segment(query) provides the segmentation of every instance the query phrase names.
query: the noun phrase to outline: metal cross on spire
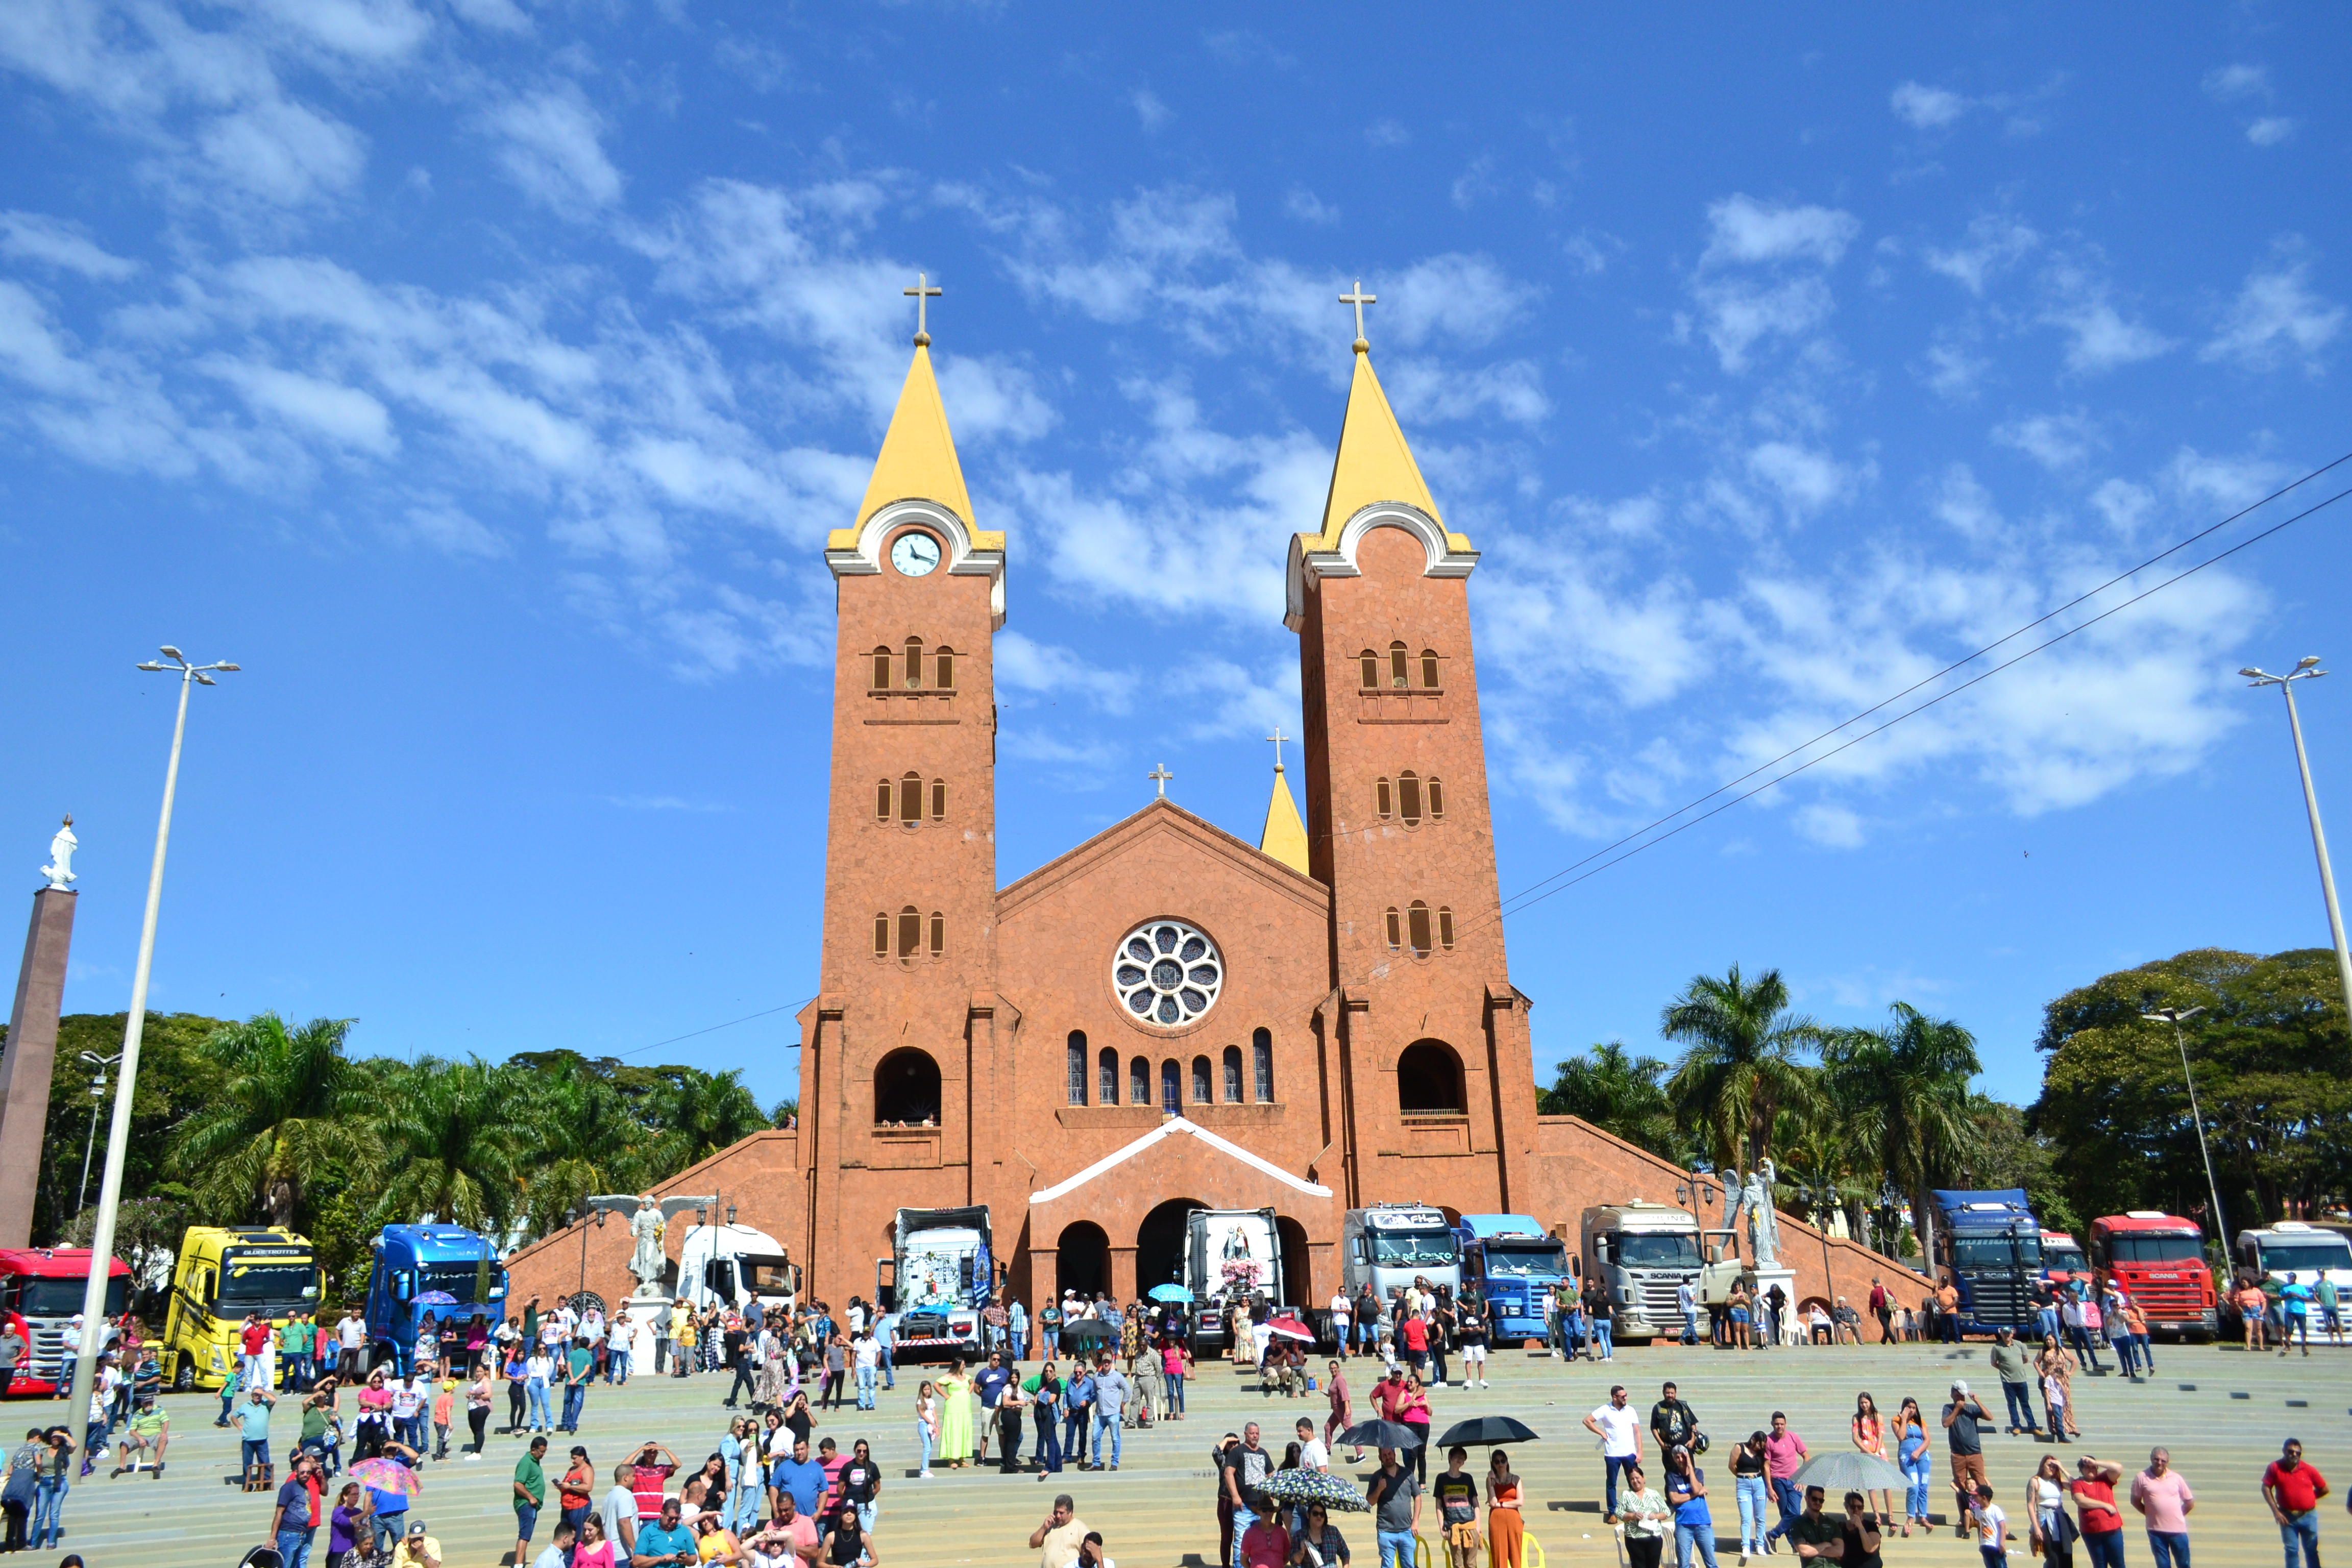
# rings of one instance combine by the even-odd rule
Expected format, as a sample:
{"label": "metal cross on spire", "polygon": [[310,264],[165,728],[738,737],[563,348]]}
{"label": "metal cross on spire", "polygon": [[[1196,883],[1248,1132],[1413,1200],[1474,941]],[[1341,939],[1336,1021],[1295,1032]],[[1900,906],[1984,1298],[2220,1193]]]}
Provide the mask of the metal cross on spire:
{"label": "metal cross on spire", "polygon": [[1158,764],[1152,772],[1147,773],[1146,777],[1156,782],[1158,788],[1158,797],[1164,799],[1166,795],[1166,785],[1174,776],[1162,763]]}
{"label": "metal cross on spire", "polygon": [[1354,292],[1339,296],[1339,302],[1352,304],[1355,311],[1356,336],[1353,347],[1359,352],[1364,352],[1369,346],[1364,329],[1363,306],[1378,301],[1376,296],[1365,292],[1360,279],[1356,281]]}
{"label": "metal cross on spire", "polygon": [[918,299],[919,315],[919,328],[913,342],[918,346],[928,346],[931,341],[927,329],[927,304],[929,297],[942,297],[943,290],[936,286],[928,286],[927,274],[919,271],[919,285],[902,290],[902,294]]}
{"label": "metal cross on spire", "polygon": [[1281,745],[1291,737],[1286,737],[1277,725],[1275,732],[1265,738],[1276,747],[1276,772],[1284,772],[1281,752]]}

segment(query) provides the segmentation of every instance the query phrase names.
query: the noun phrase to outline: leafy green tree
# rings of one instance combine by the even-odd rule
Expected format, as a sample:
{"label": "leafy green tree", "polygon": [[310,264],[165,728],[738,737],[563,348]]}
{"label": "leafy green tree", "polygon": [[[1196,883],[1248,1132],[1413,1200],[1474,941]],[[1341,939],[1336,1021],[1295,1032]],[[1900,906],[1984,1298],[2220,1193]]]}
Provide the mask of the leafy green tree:
{"label": "leafy green tree", "polygon": [[1647,1056],[1633,1057],[1622,1041],[1593,1045],[1588,1057],[1559,1062],[1554,1086],[1538,1091],[1538,1110],[1541,1114],[1571,1115],[1654,1153],[1672,1159],[1681,1140],[1662,1080],[1667,1069],[1665,1062]]}
{"label": "leafy green tree", "polygon": [[527,1235],[538,1237],[562,1227],[593,1194],[640,1191],[670,1173],[656,1169],[648,1152],[658,1135],[637,1118],[627,1097],[606,1078],[584,1071],[560,1077],[524,1076],[529,1085],[521,1110],[530,1144],[525,1176],[524,1215]]}
{"label": "leafy green tree", "polygon": [[352,1020],[318,1019],[293,1030],[275,1013],[266,1012],[245,1023],[228,1026],[213,1034],[201,1051],[224,1079],[215,1096],[188,1116],[173,1142],[173,1164],[186,1179],[197,1208],[222,1221],[258,1218],[276,1225],[296,1225],[307,1185],[331,1170],[369,1169],[383,1152],[366,1093],[369,1075],[342,1052]]}
{"label": "leafy green tree", "polygon": [[1967,1175],[1970,1186],[1988,1189],[2021,1187],[2044,1228],[2066,1233],[2087,1244],[2084,1223],[2058,1173],[2055,1148],[2050,1140],[2029,1130],[2026,1109],[1979,1094],[1970,1094],[1969,1114],[1976,1125],[1977,1148]]}
{"label": "leafy green tree", "polygon": [[1790,1012],[1788,989],[1778,970],[1767,970],[1750,984],[1735,963],[1725,977],[1697,975],[1662,1013],[1661,1036],[1686,1047],[1665,1089],[1677,1117],[1702,1139],[1708,1156],[1720,1168],[1753,1169],[1770,1152],[1776,1119],[1783,1109],[1806,1110],[1819,1103],[1819,1090],[1813,1073],[1800,1056],[1818,1048],[1824,1032],[1811,1018]]}
{"label": "leafy green tree", "polygon": [[648,1119],[659,1135],[656,1147],[663,1173],[678,1171],[772,1125],[742,1079],[740,1068],[709,1075],[692,1068],[677,1068],[677,1080],[656,1089],[648,1099]]}
{"label": "leafy green tree", "polygon": [[374,1211],[388,1222],[414,1222],[426,1215],[492,1235],[501,1234],[522,1207],[521,1167],[528,1145],[523,1117],[527,1104],[526,1079],[514,1068],[472,1058],[452,1062],[428,1057],[386,1075],[380,1135],[385,1149],[384,1178]]}
{"label": "leafy green tree", "polygon": [[2204,1008],[2181,1027],[2228,1220],[2237,1229],[2343,1200],[2352,1163],[2352,1039],[2331,952],[2314,948],[2265,956],[2205,948],[2106,975],[2049,1004],[2037,1049],[2048,1054],[2042,1095],[2031,1110],[2029,1126],[2054,1146],[2056,1173],[2080,1215],[2091,1216],[2153,1207],[2210,1220],[2180,1055],[2169,1025],[2141,1016],[2158,1008]]}
{"label": "leafy green tree", "polygon": [[1823,1040],[1823,1085],[1863,1163],[1877,1165],[1886,1182],[1911,1200],[1924,1255],[1932,1255],[1930,1189],[1960,1174],[1979,1149],[1979,1129],[1970,1113],[1969,1079],[1982,1069],[1972,1035],[1958,1023],[1930,1018],[1907,1003],[1892,1004],[1890,1022],[1881,1027],[1836,1030]]}

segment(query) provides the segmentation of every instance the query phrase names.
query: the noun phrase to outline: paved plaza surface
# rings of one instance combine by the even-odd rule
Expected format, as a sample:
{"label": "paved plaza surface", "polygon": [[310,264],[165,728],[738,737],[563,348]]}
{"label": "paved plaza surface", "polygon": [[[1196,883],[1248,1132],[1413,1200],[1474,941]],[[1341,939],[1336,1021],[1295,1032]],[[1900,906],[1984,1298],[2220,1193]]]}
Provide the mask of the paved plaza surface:
{"label": "paved plaza surface", "polygon": [[[1581,1419],[1621,1380],[1645,1415],[1662,1380],[1675,1378],[1717,1446],[1705,1461],[1725,1563],[1737,1561],[1737,1510],[1725,1465],[1729,1445],[1781,1408],[1817,1454],[1844,1447],[1855,1391],[1865,1389],[1890,1413],[1907,1394],[1933,1412],[1953,1377],[1965,1378],[1998,1418],[2002,1405],[1982,1347],[1871,1346],[1732,1353],[1701,1349],[1626,1347],[1611,1364],[1563,1363],[1515,1352],[1496,1356],[1490,1388],[1434,1393],[1437,1431],[1469,1415],[1513,1414],[1544,1436],[1511,1453],[1526,1488],[1528,1529],[1546,1563],[1607,1563],[1618,1557],[1599,1510],[1602,1464]],[[885,1473],[875,1544],[885,1565],[1034,1563],[1026,1542],[1056,1491],[1067,1490],[1123,1568],[1168,1568],[1214,1563],[1217,1542],[1208,1452],[1218,1435],[1255,1418],[1276,1456],[1299,1415],[1324,1415],[1320,1394],[1296,1401],[1263,1396],[1224,1363],[1204,1363],[1188,1391],[1191,1419],[1128,1434],[1121,1470],[1013,1478],[967,1469],[915,1480],[912,1398],[920,1373],[903,1371],[877,1413],[822,1412],[817,1436],[870,1439]],[[2167,1445],[2200,1500],[2190,1524],[2200,1563],[2245,1564],[2280,1562],[2278,1536],[2256,1491],[2262,1468],[2291,1433],[2338,1489],[2322,1507],[2322,1532],[2352,1551],[2352,1524],[2338,1502],[2352,1486],[2352,1350],[2316,1348],[2309,1358],[2249,1354],[2234,1348],[2158,1346],[2158,1375],[2137,1386],[2117,1376],[2077,1379],[2083,1441],[2060,1454],[2093,1453],[2137,1469],[2152,1444]],[[212,1427],[217,1396],[171,1396],[173,1436],[166,1475],[80,1479],[67,1500],[65,1545],[96,1568],[229,1568],[265,1536],[271,1499],[236,1487],[236,1435]],[[723,1376],[644,1378],[591,1394],[579,1437],[558,1436],[548,1456],[551,1482],[572,1442],[585,1445],[604,1479],[632,1444],[657,1438],[691,1468],[714,1450],[726,1421]],[[509,1480],[522,1441],[493,1434],[484,1463],[428,1463],[415,1511],[442,1542],[449,1568],[494,1568],[512,1547]],[[1997,1435],[1987,1440],[1988,1472],[2011,1519],[2042,1444]],[[1889,1539],[1889,1563],[1978,1564],[1975,1548],[1946,1530],[1930,1538]],[[1367,1514],[1339,1518],[1357,1563],[1378,1563]],[[1950,1507],[1940,1434],[1931,1509],[1940,1518]],[[9,1409],[26,1423],[52,1418],[58,1405],[18,1399]],[[2125,1540],[2127,1563],[2149,1562],[2147,1541],[2135,1521]],[[1360,1417],[1373,1363],[1349,1362]],[[551,1508],[534,1539],[534,1555],[551,1538]],[[299,1427],[289,1405],[279,1417],[287,1436]]]}

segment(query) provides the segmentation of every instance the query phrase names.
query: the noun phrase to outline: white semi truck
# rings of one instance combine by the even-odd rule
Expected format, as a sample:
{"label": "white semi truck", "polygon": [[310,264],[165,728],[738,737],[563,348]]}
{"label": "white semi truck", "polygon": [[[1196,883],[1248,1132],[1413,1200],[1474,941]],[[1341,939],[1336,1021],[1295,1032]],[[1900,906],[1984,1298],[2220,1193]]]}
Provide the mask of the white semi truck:
{"label": "white semi truck", "polygon": [[1420,1205],[1382,1205],[1347,1211],[1343,1217],[1341,1243],[1342,1279],[1351,1299],[1368,1283],[1381,1300],[1422,1279],[1433,1288],[1444,1287],[1458,1297],[1461,1288],[1461,1241],[1442,1208]]}
{"label": "white semi truck", "polygon": [[899,1315],[893,1358],[901,1363],[961,1357],[969,1363],[978,1361],[982,1349],[982,1311],[991,1301],[997,1278],[988,1207],[979,1205],[943,1209],[900,1208],[893,1228],[893,1255],[877,1260],[876,1299],[882,1310]]}
{"label": "white semi truck", "polygon": [[1612,1335],[1617,1342],[1643,1342],[1661,1337],[1679,1338],[1685,1326],[1678,1301],[1680,1287],[1687,1281],[1697,1302],[1725,1297],[1740,1267],[1729,1230],[1704,1233],[1690,1212],[1663,1205],[1636,1202],[1589,1207],[1580,1217],[1580,1264],[1586,1277],[1601,1280],[1612,1305]]}
{"label": "white semi truck", "polygon": [[1241,1301],[1262,1302],[1270,1310],[1280,1303],[1284,1272],[1275,1209],[1266,1207],[1251,1210],[1193,1209],[1187,1216],[1186,1283],[1196,1304],[1193,1342],[1196,1352],[1230,1349],[1229,1311]]}
{"label": "white semi truck", "polygon": [[677,1279],[678,1300],[701,1310],[714,1301],[754,1320],[770,1308],[792,1309],[801,1289],[801,1271],[776,1239],[753,1226],[731,1224],[690,1226],[681,1245]]}

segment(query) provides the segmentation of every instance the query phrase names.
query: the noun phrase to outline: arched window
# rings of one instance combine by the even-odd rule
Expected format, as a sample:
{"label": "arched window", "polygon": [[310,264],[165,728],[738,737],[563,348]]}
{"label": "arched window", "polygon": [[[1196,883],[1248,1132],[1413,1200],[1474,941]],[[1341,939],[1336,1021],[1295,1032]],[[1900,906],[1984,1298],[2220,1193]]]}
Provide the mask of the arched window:
{"label": "arched window", "polygon": [[1385,821],[1394,814],[1391,781],[1384,776],[1375,781],[1376,809],[1378,816]]}
{"label": "arched window", "polygon": [[1258,1103],[1272,1103],[1274,1100],[1274,1079],[1273,1045],[1269,1029],[1259,1027],[1254,1031],[1253,1043],[1255,1097]]}
{"label": "arched window", "polygon": [[936,959],[943,956],[945,945],[945,921],[943,912],[933,911],[929,919],[929,955]]}
{"label": "arched window", "polygon": [[1129,1103],[1139,1106],[1149,1106],[1152,1100],[1150,1067],[1147,1058],[1139,1055],[1132,1058],[1130,1066]]}
{"label": "arched window", "polygon": [[878,690],[887,690],[893,686],[893,659],[891,650],[886,646],[877,646],[872,652],[872,689]]}
{"label": "arched window", "polygon": [[1442,784],[1438,778],[1433,775],[1423,780],[1428,815],[1433,820],[1443,819],[1444,814]]}
{"label": "arched window", "polygon": [[1453,913],[1449,907],[1441,906],[1437,911],[1437,921],[1439,946],[1450,952],[1454,944],[1454,929]]}
{"label": "arched window", "polygon": [[1460,1060],[1451,1047],[1442,1041],[1424,1039],[1409,1046],[1400,1058],[1397,1071],[1400,1110],[1408,1114],[1462,1114],[1466,1105]]}
{"label": "arched window", "polygon": [[934,660],[937,688],[943,690],[954,689],[954,668],[955,654],[953,648],[942,646],[936,650]]}
{"label": "arched window", "polygon": [[1206,1056],[1197,1056],[1192,1063],[1192,1099],[1195,1103],[1204,1104],[1212,1102],[1213,1096],[1211,1062]]}
{"label": "arched window", "polygon": [[1181,1078],[1180,1065],[1172,1058],[1163,1060],[1161,1067],[1161,1107],[1164,1113],[1171,1115],[1181,1113]]}
{"label": "arched window", "polygon": [[1226,1046],[1222,1054],[1223,1081],[1223,1097],[1225,1103],[1240,1103],[1243,1099],[1243,1079],[1241,1051],[1238,1046]]}
{"label": "arched window", "polygon": [[1385,913],[1385,931],[1387,945],[1393,951],[1402,945],[1402,926],[1400,911],[1396,907],[1390,907]]}
{"label": "arched window", "polygon": [[1424,648],[1421,655],[1422,684],[1424,689],[1436,689],[1440,684],[1440,665],[1439,657],[1434,650]]}
{"label": "arched window", "polygon": [[899,780],[898,799],[898,818],[903,826],[913,826],[921,821],[923,800],[923,784],[919,774],[909,772]]}
{"label": "arched window", "polygon": [[890,949],[890,916],[886,912],[877,913],[874,921],[873,940],[873,953],[878,958],[887,958]]}
{"label": "arched window", "polygon": [[1406,771],[1400,774],[1397,781],[1399,816],[1407,826],[1417,826],[1423,818],[1423,799],[1421,780],[1412,771]]}
{"label": "arched window", "polygon": [[877,820],[887,824],[893,816],[894,787],[889,779],[877,780]]}
{"label": "arched window", "polygon": [[1118,1104],[1119,1096],[1119,1057],[1115,1047],[1102,1047],[1099,1057],[1099,1102],[1107,1106]]}
{"label": "arched window", "polygon": [[1393,689],[1403,689],[1408,686],[1409,654],[1406,645],[1401,641],[1394,641],[1390,647],[1391,683]]}
{"label": "arched window", "polygon": [[920,912],[913,906],[904,906],[899,914],[898,923],[898,957],[908,960],[917,954],[922,936]]}
{"label": "arched window", "polygon": [[1431,950],[1431,923],[1429,908],[1423,901],[1416,900],[1412,902],[1407,911],[1408,934],[1412,952],[1419,957],[1426,957]]}
{"label": "arched window", "polygon": [[906,641],[904,650],[904,685],[910,689],[919,689],[921,679],[923,646],[922,641],[919,637],[909,637]]}
{"label": "arched window", "polygon": [[945,779],[933,779],[930,790],[930,811],[932,821],[943,822],[947,809],[947,784]]}
{"label": "arched window", "polygon": [[941,1078],[938,1066],[929,1054],[918,1047],[903,1047],[887,1055],[874,1071],[874,1121],[877,1125],[922,1126],[938,1124],[941,1104]]}
{"label": "arched window", "polygon": [[1377,689],[1380,683],[1380,662],[1378,655],[1371,648],[1364,648],[1359,655],[1360,672],[1360,686],[1366,689]]}
{"label": "arched window", "polygon": [[1088,1061],[1087,1037],[1083,1031],[1069,1032],[1066,1046],[1066,1085],[1068,1103],[1074,1106],[1085,1106],[1087,1102]]}

